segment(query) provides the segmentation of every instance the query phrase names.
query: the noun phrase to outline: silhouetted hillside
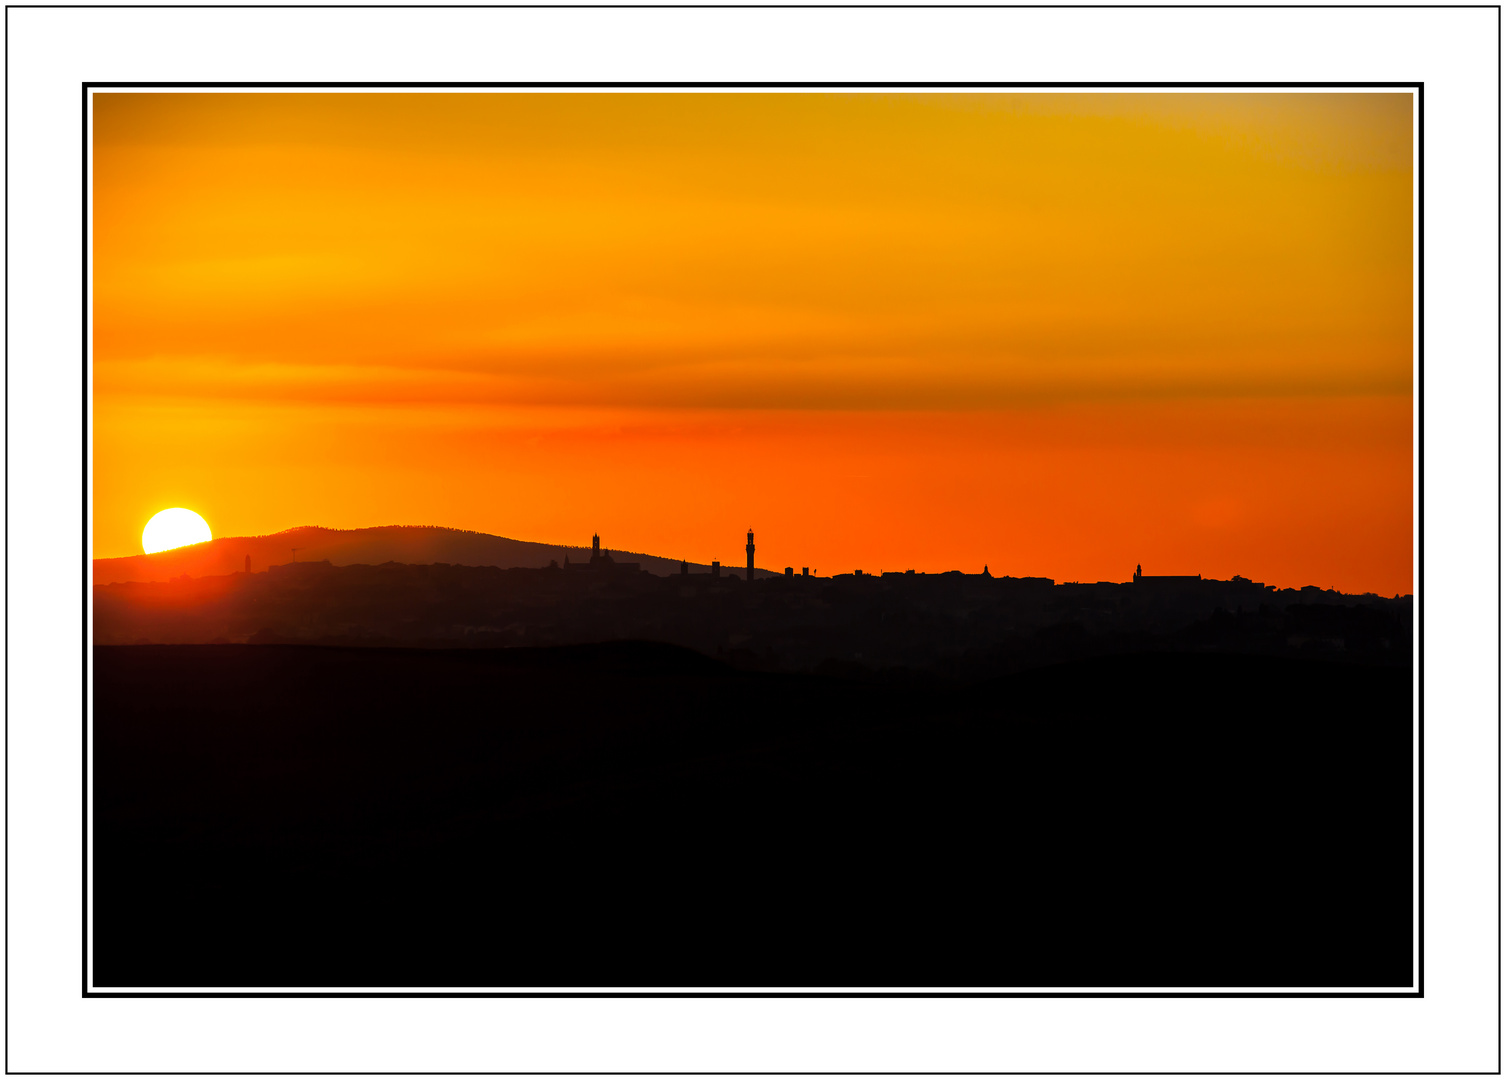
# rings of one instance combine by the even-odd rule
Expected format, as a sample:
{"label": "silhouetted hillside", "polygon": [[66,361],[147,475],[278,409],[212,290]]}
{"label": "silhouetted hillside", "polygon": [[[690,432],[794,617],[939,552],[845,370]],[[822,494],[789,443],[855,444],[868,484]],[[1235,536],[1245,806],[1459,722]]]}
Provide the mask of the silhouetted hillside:
{"label": "silhouetted hillside", "polygon": [[[521,541],[486,534],[442,527],[394,526],[349,530],[304,526],[261,537],[228,537],[152,555],[93,560],[93,584],[166,581],[185,575],[196,578],[242,571],[249,555],[253,572],[293,561],[327,561],[336,566],[396,562],[416,564],[441,563],[471,566],[514,567],[545,567],[552,561],[584,562],[591,555],[590,547],[573,547]],[[613,550],[612,555],[622,561],[638,562],[645,571],[662,575],[679,572],[680,560]],[[710,570],[708,566],[695,566],[698,571]]]}
{"label": "silhouetted hillside", "polygon": [[1177,653],[1092,658],[981,682],[892,681],[745,671],[672,646],[625,643],[542,649],[417,650],[291,646],[155,646],[94,649],[94,974],[99,985],[614,986],[1397,986],[1411,982],[1411,671],[1274,656]]}
{"label": "silhouetted hillside", "polygon": [[1168,590],[1152,583],[1054,585],[1051,581],[954,574],[770,578],[753,582],[701,573],[661,578],[644,572],[387,564],[345,566],[299,562],[258,573],[99,587],[94,590],[94,641],[98,644],[277,643],[449,647],[555,645],[628,639],[655,640],[685,646],[745,667],[799,671],[873,671],[900,668],[973,678],[1079,657],[1147,650],[1206,650],[1318,656],[1408,668],[1412,660],[1411,598],[1353,597],[1314,589],[1277,591],[1248,581],[1200,581]]}
{"label": "silhouetted hillside", "polygon": [[1411,981],[1412,601],[1229,581],[1159,578],[1093,585],[951,573],[744,580],[699,573],[662,577],[620,566],[522,568],[301,562],[261,571],[94,588],[95,974],[100,985],[885,986],[1405,986]]}

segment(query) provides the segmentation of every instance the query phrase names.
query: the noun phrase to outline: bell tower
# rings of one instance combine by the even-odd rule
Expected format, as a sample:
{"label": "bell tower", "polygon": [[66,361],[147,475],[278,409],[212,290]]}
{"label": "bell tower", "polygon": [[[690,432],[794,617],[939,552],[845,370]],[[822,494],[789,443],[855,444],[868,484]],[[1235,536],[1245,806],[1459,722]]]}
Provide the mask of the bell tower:
{"label": "bell tower", "polygon": [[747,556],[747,581],[752,582],[754,575],[754,567],[755,563],[754,556],[755,549],[754,540],[754,534],[750,527],[747,534],[746,554]]}

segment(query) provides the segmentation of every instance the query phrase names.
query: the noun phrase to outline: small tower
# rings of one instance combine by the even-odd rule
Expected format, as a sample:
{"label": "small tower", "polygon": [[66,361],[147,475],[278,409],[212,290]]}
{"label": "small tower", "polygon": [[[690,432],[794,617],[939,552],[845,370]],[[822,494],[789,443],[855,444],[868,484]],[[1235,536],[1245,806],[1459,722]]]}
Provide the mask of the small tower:
{"label": "small tower", "polygon": [[1135,583],[1141,582],[1142,572],[1141,566],[1137,564],[1133,579]]}
{"label": "small tower", "polygon": [[594,560],[599,559],[601,553],[600,548],[600,539],[599,534],[593,534],[592,559]]}
{"label": "small tower", "polygon": [[750,527],[747,534],[746,554],[747,556],[747,579],[750,583],[754,577],[754,567],[755,563],[754,556],[755,549],[754,540],[754,534]]}
{"label": "small tower", "polygon": [[681,576],[688,576],[688,561],[682,560],[680,568],[680,572]]}

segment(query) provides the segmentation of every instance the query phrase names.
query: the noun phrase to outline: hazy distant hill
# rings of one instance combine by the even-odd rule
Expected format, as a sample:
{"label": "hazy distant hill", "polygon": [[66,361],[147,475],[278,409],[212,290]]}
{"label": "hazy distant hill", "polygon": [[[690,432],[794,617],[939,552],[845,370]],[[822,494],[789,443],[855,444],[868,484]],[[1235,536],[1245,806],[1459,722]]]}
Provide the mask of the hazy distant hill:
{"label": "hazy distant hill", "polygon": [[[336,566],[394,562],[414,564],[448,563],[456,565],[537,568],[547,566],[551,560],[579,562],[588,559],[591,549],[522,541],[476,532],[433,526],[386,526],[347,531],[306,525],[266,536],[218,538],[204,543],[157,554],[93,560],[93,583],[99,585],[120,582],[161,582],[185,575],[192,577],[225,574],[243,570],[248,555],[254,572],[295,561],[326,561]],[[643,570],[663,576],[679,570],[680,560],[603,548],[617,561],[638,562]],[[741,571],[741,562],[728,563],[728,570]],[[706,564],[691,564],[691,570],[708,571]],[[733,542],[738,555],[742,546]]]}

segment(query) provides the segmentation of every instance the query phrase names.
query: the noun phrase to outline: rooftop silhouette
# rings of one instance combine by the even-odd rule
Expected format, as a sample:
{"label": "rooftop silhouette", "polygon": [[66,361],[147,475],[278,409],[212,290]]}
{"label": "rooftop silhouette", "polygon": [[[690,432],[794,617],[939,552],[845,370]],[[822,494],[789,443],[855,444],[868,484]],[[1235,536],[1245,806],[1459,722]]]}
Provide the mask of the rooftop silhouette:
{"label": "rooftop silhouette", "polygon": [[[439,647],[515,647],[632,639],[664,641],[751,667],[806,672],[834,664],[863,669],[905,668],[962,676],[1102,652],[1188,647],[1314,655],[1397,665],[1411,663],[1411,599],[1352,596],[1315,588],[1279,589],[1241,577],[1221,581],[1196,575],[1146,575],[1138,565],[1129,582],[1058,583],[1048,578],[982,574],[853,571],[822,579],[788,570],[754,578],[663,560],[674,571],[662,577],[642,570],[642,561],[617,560],[595,536],[588,555],[537,568],[398,563],[335,565],[328,560],[287,562],[259,571],[95,587],[94,641],[99,644],[285,643]],[[751,529],[746,547],[751,571],[754,548]]]}

